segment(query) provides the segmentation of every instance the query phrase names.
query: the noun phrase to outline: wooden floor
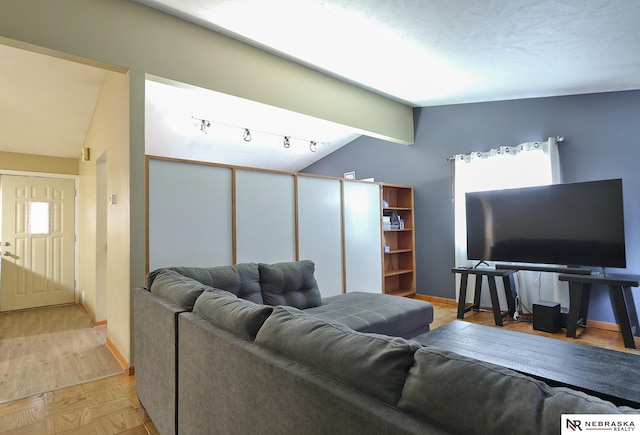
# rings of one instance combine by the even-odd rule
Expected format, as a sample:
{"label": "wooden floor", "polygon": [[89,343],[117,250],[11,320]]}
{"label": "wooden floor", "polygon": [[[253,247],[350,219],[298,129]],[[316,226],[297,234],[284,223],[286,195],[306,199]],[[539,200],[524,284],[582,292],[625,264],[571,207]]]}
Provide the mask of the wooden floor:
{"label": "wooden floor", "polygon": [[157,432],[136,397],[134,378],[125,374],[123,369],[106,346],[106,326],[94,327],[87,313],[78,305],[62,306],[0,314],[0,403],[0,428],[0,434],[115,434],[119,433],[146,434]]}
{"label": "wooden floor", "polygon": [[[505,329],[529,333],[562,340],[614,350],[640,354],[640,337],[634,337],[637,349],[629,349],[625,348],[621,333],[612,327],[606,329],[602,326],[596,327],[578,328],[577,338],[570,338],[566,337],[566,330],[562,329],[555,333],[551,333],[534,330],[531,316],[525,315],[521,315],[516,322],[507,316],[503,321]],[[452,301],[441,302],[436,300],[429,300],[434,306],[434,321],[431,325],[432,329],[449,322],[457,319],[457,305]],[[466,312],[463,320],[479,324],[496,327],[493,315],[493,313],[487,310],[478,312],[472,311]]]}
{"label": "wooden floor", "polygon": [[0,402],[10,401],[115,374],[123,373],[124,369],[106,346],[106,326],[94,327],[88,314],[77,304],[3,313],[0,314]]}
{"label": "wooden floor", "polygon": [[[119,375],[88,383],[45,393],[29,398],[0,405],[0,434],[45,434],[49,435],[68,434],[158,434],[157,430],[140,404],[135,392],[135,376]],[[564,331],[553,334],[533,330],[531,322],[523,315],[520,321],[505,320],[504,328],[524,332],[616,350],[639,353],[638,350],[625,349],[620,332],[594,328],[584,329],[578,339],[569,339],[564,336]],[[457,307],[452,303],[431,301],[434,306],[435,318],[431,328],[435,328],[456,319]],[[467,312],[464,320],[480,324],[495,326],[492,312]],[[640,340],[635,342],[640,348]]]}
{"label": "wooden floor", "polygon": [[111,435],[115,434],[136,435],[158,434],[157,430],[142,407],[135,392],[135,378],[126,374],[122,374],[83,384],[46,393],[0,405],[0,433],[5,434],[25,435],[34,434],[53,435],[62,434]]}

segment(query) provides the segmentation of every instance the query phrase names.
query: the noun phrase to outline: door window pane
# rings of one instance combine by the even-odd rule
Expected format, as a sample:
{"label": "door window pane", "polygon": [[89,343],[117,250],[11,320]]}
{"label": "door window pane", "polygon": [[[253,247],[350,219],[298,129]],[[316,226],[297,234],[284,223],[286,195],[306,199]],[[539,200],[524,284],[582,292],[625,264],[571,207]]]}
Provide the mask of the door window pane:
{"label": "door window pane", "polygon": [[29,234],[50,234],[51,222],[50,202],[30,202],[27,211],[27,223],[26,227]]}

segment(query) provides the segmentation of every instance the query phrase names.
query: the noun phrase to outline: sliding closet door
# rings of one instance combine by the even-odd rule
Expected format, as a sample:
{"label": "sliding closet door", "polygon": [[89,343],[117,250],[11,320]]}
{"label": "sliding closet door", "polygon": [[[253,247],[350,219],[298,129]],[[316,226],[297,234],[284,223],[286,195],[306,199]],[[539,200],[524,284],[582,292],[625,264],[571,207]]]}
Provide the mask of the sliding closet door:
{"label": "sliding closet door", "polygon": [[232,264],[232,172],[230,168],[171,161],[149,159],[148,199],[149,209],[149,271],[162,267],[181,266],[194,266],[205,267]]}
{"label": "sliding closet door", "polygon": [[344,212],[346,291],[351,292],[356,291],[382,293],[382,254],[380,204],[380,186],[372,183],[344,181]]}
{"label": "sliding closet door", "polygon": [[239,169],[235,170],[236,193],[236,263],[251,262],[275,263],[295,260],[295,209],[294,176],[290,174]]}
{"label": "sliding closet door", "polygon": [[341,198],[341,184],[340,180],[300,176],[297,178],[298,222],[298,240],[299,258],[313,260],[316,266],[315,275],[322,297],[334,296],[343,293],[342,240],[342,228],[341,215],[342,211]]}

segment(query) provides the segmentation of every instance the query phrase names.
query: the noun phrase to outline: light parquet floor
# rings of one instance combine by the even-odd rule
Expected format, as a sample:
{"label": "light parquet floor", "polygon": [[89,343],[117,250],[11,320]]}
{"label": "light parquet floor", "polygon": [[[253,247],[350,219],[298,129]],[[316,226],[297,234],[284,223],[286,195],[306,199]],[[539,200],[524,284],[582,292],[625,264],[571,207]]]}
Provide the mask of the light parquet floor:
{"label": "light parquet floor", "polygon": [[[135,392],[135,377],[123,374],[63,389],[0,405],[0,434],[44,434],[48,435],[71,434],[97,434],[154,435],[159,433],[142,407]],[[588,345],[603,347],[614,350],[640,353],[638,350],[625,349],[619,332],[595,328],[584,329],[576,342]],[[456,319],[457,309],[453,303],[432,301],[435,311],[435,318],[431,328],[436,328]],[[575,341],[564,336],[564,330],[553,334],[533,330],[531,324],[524,315],[521,321],[505,320],[504,328],[518,331],[543,335],[563,340]],[[465,321],[494,326],[492,312],[470,312],[465,315]]]}
{"label": "light parquet floor", "polygon": [[126,374],[122,374],[34,396],[0,405],[0,433],[4,435],[55,435],[62,434],[93,435],[112,435],[116,434],[133,435],[158,435],[157,430],[142,407],[135,392],[135,378]]}

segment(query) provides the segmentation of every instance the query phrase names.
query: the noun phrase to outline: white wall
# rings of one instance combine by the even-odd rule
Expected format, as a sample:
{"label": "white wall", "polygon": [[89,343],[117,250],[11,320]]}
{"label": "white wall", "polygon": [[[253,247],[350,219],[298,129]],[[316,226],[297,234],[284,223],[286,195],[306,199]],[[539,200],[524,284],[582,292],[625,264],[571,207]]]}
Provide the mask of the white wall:
{"label": "white wall", "polygon": [[[106,320],[108,325],[108,338],[128,362],[130,357],[130,326],[129,235],[130,211],[129,186],[129,79],[126,74],[107,72],[85,143],[91,150],[91,161],[80,163],[80,262],[79,286],[81,293],[85,294],[84,305],[96,321]],[[106,235],[107,254],[106,259],[106,295],[97,295],[96,290],[105,284],[96,282],[97,242],[96,226],[97,220],[97,202],[108,202],[106,197],[98,197],[97,160],[102,156],[106,156],[107,176],[106,190],[109,194],[116,193],[118,203],[100,208],[106,211],[107,230]],[[98,301],[106,300],[107,306],[98,305]]]}

